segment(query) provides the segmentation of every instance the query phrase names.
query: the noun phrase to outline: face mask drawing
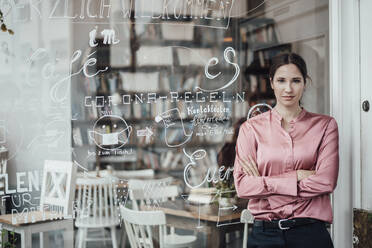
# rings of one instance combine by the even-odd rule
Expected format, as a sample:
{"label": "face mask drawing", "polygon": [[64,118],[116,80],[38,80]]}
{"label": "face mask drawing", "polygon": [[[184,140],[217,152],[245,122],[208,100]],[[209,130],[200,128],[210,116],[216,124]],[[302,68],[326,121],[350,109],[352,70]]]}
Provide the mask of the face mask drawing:
{"label": "face mask drawing", "polygon": [[129,128],[120,132],[108,133],[102,133],[104,134],[95,131],[91,131],[93,132],[95,136],[95,137],[96,142],[98,138],[100,145],[104,146],[115,145],[124,144],[126,143],[128,139],[127,132],[131,133],[131,127],[129,127]]}
{"label": "face mask drawing", "polygon": [[174,108],[162,113],[155,117],[155,121],[158,123],[162,120],[165,128],[165,141],[168,147],[177,147],[181,146],[186,143],[191,139],[193,131],[192,130],[190,134],[186,133],[186,129],[183,122],[181,114],[178,108]]}
{"label": "face mask drawing", "polygon": [[[129,138],[132,131],[132,127],[127,125],[126,121],[119,116],[109,115],[104,116],[97,120],[93,128],[93,131],[90,131],[89,134],[90,138],[94,141],[96,145],[102,149],[107,150],[111,150],[118,149],[128,143]],[[113,125],[108,125],[111,123]]]}

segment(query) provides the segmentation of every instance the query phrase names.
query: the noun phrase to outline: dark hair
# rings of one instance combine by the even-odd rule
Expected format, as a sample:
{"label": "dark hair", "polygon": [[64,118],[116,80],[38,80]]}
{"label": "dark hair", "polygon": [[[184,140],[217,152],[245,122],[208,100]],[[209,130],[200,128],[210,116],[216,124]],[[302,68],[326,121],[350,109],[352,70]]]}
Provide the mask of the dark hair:
{"label": "dark hair", "polygon": [[[230,168],[234,167],[236,153],[236,149],[235,149],[240,127],[246,120],[246,118],[241,118],[233,125],[234,129],[234,134],[231,142],[228,142],[224,144],[224,145],[219,152],[217,156],[217,161],[219,166],[225,166],[225,172],[230,166]],[[233,177],[229,176],[226,180],[229,187],[234,183]]]}
{"label": "dark hair", "polygon": [[297,67],[300,71],[303,77],[305,85],[307,80],[305,79],[310,78],[307,73],[307,67],[305,62],[303,58],[299,55],[295,53],[281,53],[272,58],[272,63],[270,68],[269,73],[270,80],[273,80],[276,71],[280,66],[289,64],[293,64],[297,66]]}
{"label": "dark hair", "polygon": [[232,167],[234,166],[236,152],[235,149],[236,144],[240,128],[240,127],[246,120],[246,118],[241,118],[233,125],[234,131],[233,137],[231,142],[225,143],[224,145],[219,152],[217,158],[219,166]]}

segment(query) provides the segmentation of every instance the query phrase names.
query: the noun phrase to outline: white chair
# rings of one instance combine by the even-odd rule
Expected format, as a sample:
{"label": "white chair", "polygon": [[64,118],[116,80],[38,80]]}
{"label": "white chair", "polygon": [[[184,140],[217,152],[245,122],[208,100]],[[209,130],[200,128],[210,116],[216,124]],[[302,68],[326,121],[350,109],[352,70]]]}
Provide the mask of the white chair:
{"label": "white chair", "polygon": [[[102,241],[111,240],[114,248],[118,247],[116,232],[116,228],[120,223],[118,204],[116,197],[116,191],[117,179],[110,177],[105,178],[78,178],[76,183],[78,188],[77,205],[77,214],[75,224],[78,229],[78,241],[77,243],[79,248],[85,247],[87,241]],[[88,229],[102,229],[104,232],[104,228],[110,228],[111,238],[93,237],[88,237]]]}
{"label": "white chair", "polygon": [[[139,211],[141,206],[146,206],[152,209],[156,209],[160,204],[162,202],[173,200],[179,195],[177,186],[173,185],[169,185],[172,180],[168,178],[166,179],[145,181],[141,183],[142,180],[129,180],[129,196],[132,201],[133,209]],[[164,243],[165,247],[192,247],[196,244],[197,237],[193,235],[179,235],[175,233],[175,228],[171,226],[170,230],[170,234],[166,234]],[[136,202],[139,201],[139,204]]]}
{"label": "white chair", "polygon": [[117,170],[113,171],[113,176],[120,178],[127,179],[143,178],[150,179],[154,178],[155,173],[153,169],[144,169],[142,170]]}
{"label": "white chair", "polygon": [[[73,246],[73,227],[72,202],[74,198],[76,169],[72,162],[62,161],[45,161],[43,173],[43,179],[40,200],[40,209],[37,211],[25,211],[19,214],[0,215],[1,228],[6,230],[15,232],[21,234],[21,248],[31,247],[32,243],[32,233],[40,233],[40,247],[49,247],[48,242],[48,235],[42,234],[45,232],[59,230],[64,230],[64,247],[69,248]],[[57,209],[56,213],[52,209]]]}
{"label": "white chair", "polygon": [[248,224],[253,224],[254,219],[253,215],[248,211],[250,210],[244,209],[241,214],[240,222],[243,223],[244,223],[244,227],[243,242],[243,248],[247,248],[248,236]]}
{"label": "white chair", "polygon": [[134,211],[135,210],[140,210],[140,206],[153,201],[157,201],[161,200],[163,201],[170,200],[174,200],[177,195],[178,197],[178,192],[177,185],[169,188],[165,188],[172,183],[173,179],[172,177],[166,177],[168,178],[150,180],[146,180],[132,179],[128,181],[129,196],[132,201]]}
{"label": "white chair", "polygon": [[[121,216],[124,222],[129,241],[132,248],[154,248],[154,238],[157,238],[160,248],[194,247],[196,241],[196,236],[170,236],[166,234],[166,218],[164,212],[160,211],[142,211],[132,210],[127,208],[123,206],[120,206]],[[153,234],[152,227],[156,227],[155,226],[159,227],[159,237],[154,237]],[[187,243],[189,245],[184,245]]]}

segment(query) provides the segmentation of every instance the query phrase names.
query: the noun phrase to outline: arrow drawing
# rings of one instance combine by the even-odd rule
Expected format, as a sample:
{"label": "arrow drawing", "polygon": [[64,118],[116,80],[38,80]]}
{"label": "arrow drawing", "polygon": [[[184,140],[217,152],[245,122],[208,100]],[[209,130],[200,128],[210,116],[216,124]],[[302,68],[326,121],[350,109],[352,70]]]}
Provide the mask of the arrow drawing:
{"label": "arrow drawing", "polygon": [[149,140],[152,135],[154,134],[150,128],[148,127],[145,128],[147,129],[137,130],[137,135],[138,137],[142,137],[146,136],[146,143],[147,143],[151,140]]}
{"label": "arrow drawing", "polygon": [[[237,224],[241,223],[240,220],[235,222],[225,223],[220,224],[220,216],[221,210],[223,211],[230,210],[234,211],[238,208],[234,203],[232,206],[228,207],[219,207],[218,214],[218,220],[216,225],[217,227],[231,225]],[[221,191],[219,190],[216,195],[216,196],[219,195],[220,199],[222,194],[222,193],[235,192],[235,190],[223,191]]]}
{"label": "arrow drawing", "polygon": [[[241,223],[240,220],[236,222],[226,223],[221,223],[220,220],[220,213],[223,211],[231,210],[234,211],[238,209],[238,205],[237,207],[234,203],[232,206],[228,207],[219,207],[218,212],[218,218],[216,226],[218,227],[222,226],[238,224]],[[211,195],[215,194],[211,199],[210,201],[211,203],[215,201],[217,197],[221,198],[221,195],[225,193],[236,192],[235,190],[229,190],[223,191],[219,190],[215,193],[211,192],[212,193],[204,193],[207,195]],[[201,225],[201,205],[206,205],[202,203],[197,203],[198,209],[198,225],[195,227],[199,229],[205,227]],[[189,201],[188,198],[189,195],[185,194],[181,194],[181,196],[185,201]]]}

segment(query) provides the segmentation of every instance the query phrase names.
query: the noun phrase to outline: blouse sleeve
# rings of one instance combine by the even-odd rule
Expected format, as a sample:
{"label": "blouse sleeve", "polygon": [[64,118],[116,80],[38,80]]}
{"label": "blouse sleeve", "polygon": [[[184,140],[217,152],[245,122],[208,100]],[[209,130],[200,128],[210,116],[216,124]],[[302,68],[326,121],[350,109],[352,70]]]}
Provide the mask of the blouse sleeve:
{"label": "blouse sleeve", "polygon": [[310,176],[305,179],[301,180],[298,184],[298,196],[306,198],[313,197],[324,194],[328,194],[332,192],[335,188],[337,183],[339,164],[339,147],[338,128],[337,123],[334,118],[331,118],[326,129],[321,143],[318,152],[318,156],[315,170],[315,174]]}
{"label": "blouse sleeve", "polygon": [[253,130],[248,121],[241,126],[236,146],[236,157],[234,167],[234,181],[238,197],[243,198],[266,198],[271,195],[278,195],[276,194],[295,196],[297,195],[297,175],[296,171],[292,171],[282,174],[274,176],[260,176],[262,177],[249,176],[244,172],[240,163],[241,159],[248,159],[248,154],[257,162],[257,144]]}

